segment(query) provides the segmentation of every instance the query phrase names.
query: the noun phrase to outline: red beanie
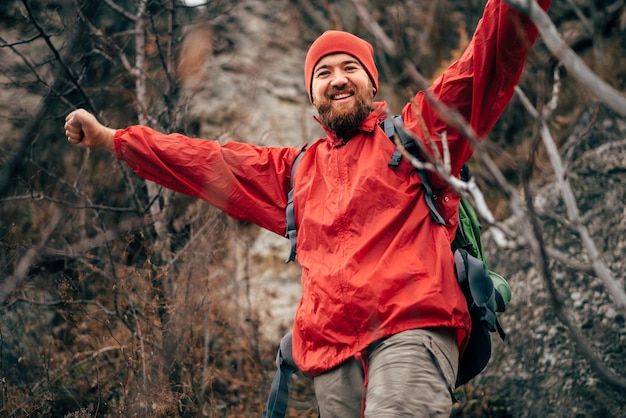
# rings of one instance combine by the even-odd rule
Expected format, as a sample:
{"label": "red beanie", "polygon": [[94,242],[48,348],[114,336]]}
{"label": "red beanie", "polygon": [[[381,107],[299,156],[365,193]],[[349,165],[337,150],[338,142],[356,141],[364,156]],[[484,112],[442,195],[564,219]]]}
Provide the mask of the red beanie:
{"label": "red beanie", "polygon": [[311,88],[313,73],[316,64],[325,56],[336,53],[346,53],[356,58],[361,63],[368,74],[376,91],[378,90],[378,71],[374,62],[374,51],[372,45],[366,41],[356,36],[346,32],[330,30],[325,32],[312,43],[306,56],[304,72],[306,89],[312,102],[312,97]]}

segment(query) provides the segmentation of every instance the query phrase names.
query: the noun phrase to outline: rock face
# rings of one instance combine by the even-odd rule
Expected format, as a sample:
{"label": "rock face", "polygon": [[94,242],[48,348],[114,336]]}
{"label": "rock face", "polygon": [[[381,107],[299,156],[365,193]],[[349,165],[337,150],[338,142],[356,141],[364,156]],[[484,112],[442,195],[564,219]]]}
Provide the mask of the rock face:
{"label": "rock face", "polygon": [[230,12],[226,21],[218,21],[215,30],[213,55],[209,60],[205,78],[199,80],[201,84],[186,83],[187,91],[196,92],[190,107],[191,113],[201,121],[201,137],[223,140],[235,140],[261,145],[279,146],[284,145],[299,146],[318,137],[322,130],[313,119],[315,111],[308,101],[304,85],[303,66],[306,51],[299,20],[293,14],[297,12],[282,0],[258,1],[243,1]]}
{"label": "rock face", "polygon": [[[577,417],[626,417],[626,393],[612,387],[593,370],[570,337],[568,330],[557,318],[544,282],[540,279],[528,251],[498,253],[492,256],[494,268],[509,278],[514,291],[512,304],[502,318],[508,335],[505,343],[496,341],[492,361],[480,379],[508,404],[512,415],[518,417],[560,416]],[[569,163],[568,178],[576,195],[582,219],[620,287],[624,289],[626,249],[626,169],[624,163],[626,156],[626,120],[594,105],[584,111],[562,148],[563,157]],[[550,259],[549,268],[564,309],[602,365],[623,380],[626,367],[626,331],[624,309],[615,304],[602,281],[595,276],[581,273]],[[588,262],[588,257],[577,234],[553,220],[555,216],[546,216],[542,222],[543,234],[546,244],[559,250],[578,262]],[[565,211],[558,188],[553,182],[538,190],[536,205],[539,211],[565,219]]]}
{"label": "rock face", "polygon": [[[190,79],[185,85],[187,92],[194,95],[189,110],[200,126],[199,136],[220,141],[240,141],[262,146],[290,146],[299,147],[320,137],[323,132],[313,117],[317,112],[309,102],[304,85],[303,68],[306,51],[306,42],[303,38],[301,20],[296,17],[298,11],[282,0],[257,1],[249,0],[236,5],[224,20],[218,20],[214,30],[214,53],[209,59],[204,79],[198,80]],[[247,292],[240,294],[242,301],[256,309],[262,333],[272,341],[278,341],[291,326],[300,296],[300,270],[296,263],[285,265],[290,243],[285,238],[263,230],[253,229],[255,233],[243,250],[250,259],[250,281],[246,285]],[[200,33],[205,33],[207,29],[201,28]]]}

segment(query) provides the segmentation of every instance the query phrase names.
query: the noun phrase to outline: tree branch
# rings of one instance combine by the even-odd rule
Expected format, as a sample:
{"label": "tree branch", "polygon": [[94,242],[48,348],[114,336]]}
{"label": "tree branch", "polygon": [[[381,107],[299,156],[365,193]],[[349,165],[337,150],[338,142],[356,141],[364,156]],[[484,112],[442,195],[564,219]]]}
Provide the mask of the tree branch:
{"label": "tree branch", "polygon": [[41,251],[60,222],[62,215],[61,210],[56,210],[52,216],[50,221],[42,233],[40,238],[39,243],[29,248],[25,255],[20,259],[15,268],[13,274],[5,279],[0,285],[0,304],[4,303],[9,295],[11,295],[21,284],[28,274],[31,267],[40,256]]}
{"label": "tree branch", "polygon": [[[429,84],[409,60],[398,57],[397,49],[378,24],[371,16],[360,0],[351,0],[359,16],[374,35],[387,54],[403,61],[406,72],[422,91],[437,113],[447,124],[460,131],[471,143],[477,156],[500,188],[505,194],[521,235],[532,254],[539,273],[546,284],[555,310],[559,319],[569,330],[581,352],[590,363],[594,370],[616,389],[621,390],[626,389],[626,384],[606,368],[587,345],[585,339],[564,311],[562,302],[556,293],[547,262],[548,249],[543,241],[541,229],[528,190],[525,205],[518,192],[509,183],[487,153],[483,151],[476,135],[459,113],[438,101],[428,90]],[[626,307],[626,295],[613,278],[611,272],[601,258],[600,254],[580,219],[573,194],[567,180],[555,146],[545,121],[557,106],[560,83],[553,84],[553,96],[541,113],[535,110],[530,112],[534,117],[540,119],[540,134],[549,151],[550,158],[566,201],[569,220],[576,228],[590,256],[594,270],[602,279],[612,295],[622,307]],[[578,70],[585,65],[560,39],[550,20],[534,0],[527,0],[526,7],[521,13],[532,15],[541,25],[542,35],[550,37],[551,50],[562,60],[564,66],[569,69],[573,65],[578,74],[585,73]],[[454,177],[449,175],[449,171],[439,162],[434,164],[434,169],[444,180],[456,190],[467,191],[472,186],[459,184]],[[621,115],[626,113],[626,101],[613,90],[600,87],[601,97],[618,107],[622,107]],[[597,77],[584,74],[584,81],[594,87],[600,81]],[[477,210],[481,218],[494,219],[490,211]],[[523,100],[525,107],[532,109],[529,100]],[[559,43],[553,38],[556,33]],[[404,155],[410,158],[404,149]],[[482,197],[481,193],[475,195]]]}
{"label": "tree branch", "polygon": [[621,94],[593,73],[577,54],[566,44],[560,36],[555,25],[553,23],[546,12],[537,4],[536,0],[504,0],[505,2],[531,19],[538,29],[547,47],[552,53],[573,76],[581,82],[583,86],[587,87],[589,91],[610,108],[622,116],[626,116],[626,98]]}
{"label": "tree branch", "polygon": [[61,66],[62,70],[77,90],[84,101],[86,108],[95,113],[95,107],[92,103],[89,97],[83,89],[79,81],[69,66],[68,66],[58,50],[52,43],[50,37],[40,24],[38,22],[31,10],[27,0],[21,0],[27,11],[29,18],[45,42],[49,49],[53,54],[56,60]]}
{"label": "tree branch", "polygon": [[589,257],[596,275],[600,278],[618,306],[626,313],[626,293],[615,279],[611,271],[602,258],[601,254],[590,235],[588,230],[582,222],[576,201],[557,147],[547,125],[546,120],[556,106],[559,89],[558,68],[554,71],[555,85],[553,89],[553,95],[548,105],[541,113],[534,108],[521,89],[515,88],[525,107],[532,116],[540,119],[540,135],[546,148],[566,209],[569,226],[579,235]]}

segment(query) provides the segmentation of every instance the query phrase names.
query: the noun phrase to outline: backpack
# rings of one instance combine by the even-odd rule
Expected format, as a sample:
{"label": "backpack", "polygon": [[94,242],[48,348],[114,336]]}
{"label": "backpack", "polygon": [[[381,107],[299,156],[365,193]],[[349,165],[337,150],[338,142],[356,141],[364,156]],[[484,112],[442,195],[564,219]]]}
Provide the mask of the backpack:
{"label": "backpack", "polygon": [[[462,197],[459,204],[459,221],[456,235],[451,247],[454,254],[455,268],[460,286],[467,301],[472,322],[472,327],[468,344],[459,360],[459,364],[456,387],[463,385],[480,373],[487,366],[491,353],[491,333],[497,332],[503,341],[506,336],[495,313],[504,311],[511,298],[511,288],[503,277],[490,270],[485,259],[480,233],[481,226],[475,211],[468,200]],[[277,370],[272,382],[269,399],[263,412],[263,418],[285,417],[288,394],[288,384],[292,374],[298,371],[292,356],[291,347],[291,331],[281,339],[276,359]],[[423,161],[418,146],[404,127],[401,115],[381,121],[381,127],[391,141],[397,133],[404,148],[415,157]],[[287,237],[291,244],[291,251],[286,262],[295,261],[297,232],[294,218],[293,199],[293,186],[288,195],[288,204],[286,210]],[[445,225],[445,221],[436,209],[435,196],[425,170],[416,169],[425,189],[425,199],[431,215],[438,224]],[[400,150],[396,149],[388,165],[393,168],[399,166],[402,156]],[[466,164],[459,175],[464,182],[469,180],[469,170]],[[296,167],[305,150],[303,149],[294,162],[292,169],[292,187]]]}

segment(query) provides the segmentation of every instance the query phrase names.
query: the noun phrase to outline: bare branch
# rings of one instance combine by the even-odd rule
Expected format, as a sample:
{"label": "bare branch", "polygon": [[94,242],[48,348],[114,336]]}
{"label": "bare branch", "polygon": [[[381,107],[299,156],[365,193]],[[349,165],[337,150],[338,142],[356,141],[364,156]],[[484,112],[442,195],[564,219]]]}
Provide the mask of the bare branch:
{"label": "bare branch", "polygon": [[16,51],[15,47],[21,45],[29,44],[34,41],[40,38],[41,37],[40,33],[29,38],[14,42],[8,42],[1,37],[0,36],[0,41],[4,42],[0,46],[0,48],[10,48],[13,52],[17,52]]}
{"label": "bare branch", "polygon": [[[134,74],[133,66],[118,45],[111,41],[98,27],[94,26],[91,22],[83,13],[76,0],[74,0],[78,16],[94,35],[96,35],[99,39],[118,52],[122,64],[125,70],[130,74]],[[107,53],[99,49],[93,49],[92,52],[101,56],[110,61],[115,60]]]}
{"label": "bare branch", "polygon": [[42,38],[43,38],[46,44],[63,70],[68,79],[70,80],[81,96],[84,101],[86,108],[95,113],[95,107],[92,103],[90,98],[82,88],[81,84],[56,47],[52,43],[50,37],[36,19],[28,3],[28,0],[21,0],[27,11],[29,18]]}
{"label": "bare branch", "polygon": [[6,310],[10,306],[16,303],[24,303],[29,305],[42,306],[53,306],[78,305],[92,305],[97,307],[105,314],[113,316],[115,315],[115,312],[108,309],[97,300],[65,300],[43,301],[34,300],[21,297],[16,297],[18,298],[14,298],[12,302],[2,306],[0,306],[0,310]]}
{"label": "bare branch", "polygon": [[83,365],[104,353],[111,351],[124,350],[124,346],[110,346],[106,347],[103,347],[97,350],[77,353],[73,356],[65,361],[60,366],[53,370],[43,379],[33,384],[33,386],[29,389],[33,392],[37,391],[42,386],[45,384],[50,384],[50,381],[55,382],[68,374],[73,370]]}
{"label": "bare branch", "polygon": [[592,265],[588,263],[584,263],[578,260],[573,259],[567,255],[560,251],[556,249],[546,245],[546,253],[553,259],[568,267],[580,272],[589,274],[593,274],[595,271]]}
{"label": "bare branch", "polygon": [[586,359],[598,375],[602,376],[605,381],[618,390],[622,391],[626,390],[626,381],[625,381],[610,371],[598,357],[588,344],[588,339],[584,337],[578,326],[574,323],[565,310],[563,302],[559,295],[555,285],[552,279],[552,275],[548,267],[546,246],[542,238],[542,234],[532,202],[532,197],[527,184],[525,183],[527,203],[529,212],[530,226],[533,230],[532,234],[524,231],[528,237],[533,237],[530,241],[533,254],[539,275],[543,280],[546,285],[552,306],[560,322],[566,326],[570,335],[574,341],[576,346],[579,351]]}
{"label": "bare branch", "polygon": [[[554,250],[549,251],[542,239],[540,228],[533,210],[532,201],[528,201],[525,206],[518,193],[507,181],[490,157],[480,148],[478,139],[471,128],[456,111],[448,108],[433,97],[428,90],[428,84],[410,61],[403,59],[405,70],[416,84],[422,89],[440,117],[470,140],[476,154],[508,198],[509,205],[525,243],[531,250],[540,275],[548,286],[553,305],[561,322],[566,325],[579,348],[595,370],[613,386],[623,390],[626,384],[604,367],[589,347],[577,328],[563,310],[562,303],[555,290],[547,264],[547,254],[562,255]],[[533,108],[529,100],[517,89],[524,105],[535,118],[541,117],[541,136],[550,150],[551,158],[566,200],[570,222],[575,225],[590,256],[595,273],[601,277],[620,306],[626,307],[626,295],[613,278],[611,272],[602,260],[600,254],[580,220],[573,195],[565,177],[557,150],[552,140],[545,121],[556,107],[560,89],[557,66],[555,74],[556,82],[553,87],[553,95],[548,105],[543,109],[541,114]],[[398,58],[397,50],[359,0],[351,0],[361,18],[375,35],[385,51],[392,56]],[[445,164],[435,164],[431,166],[421,163],[415,165],[427,169],[433,169],[455,190],[467,193],[472,184],[462,185],[446,172]],[[560,50],[564,67],[569,63],[581,61],[576,57],[573,58]],[[495,223],[490,211],[479,209],[479,216]],[[541,11],[541,17],[545,17],[553,27],[543,10],[532,0],[532,10],[537,14]],[[482,195],[479,191],[471,194],[478,206],[483,206]],[[403,155],[413,161],[407,154],[403,149]],[[529,213],[525,212],[524,207],[528,208]],[[525,195],[529,200],[529,192]],[[561,42],[560,47],[565,47]],[[584,266],[587,271],[589,266]]]}
{"label": "bare branch", "polygon": [[137,104],[138,121],[140,125],[147,125],[147,94],[146,89],[145,58],[145,15],[147,0],[140,0],[137,13],[135,17],[135,64],[134,68],[135,80],[135,87],[137,99]]}
{"label": "bare branch", "polygon": [[122,7],[118,5],[111,0],[104,0],[105,5],[106,4],[112,9],[125,18],[131,21],[135,22],[137,19],[138,15],[134,15]]}
{"label": "bare branch", "polygon": [[[147,76],[144,70],[145,66],[145,32],[147,0],[140,0],[135,22],[135,52],[136,56],[135,63],[135,86],[137,98],[136,109],[137,107],[138,121],[140,125],[146,125],[148,121],[148,102],[146,86],[146,80]],[[148,208],[153,217],[156,219],[154,226],[159,238],[158,247],[158,252],[163,259],[168,262],[171,257],[168,250],[170,241],[166,224],[158,219],[161,217],[162,209],[158,197],[163,195],[165,201],[164,205],[166,208],[173,193],[168,190],[164,191],[162,187],[151,181],[146,180],[146,184],[148,195],[152,201]]]}
{"label": "bare branch", "polygon": [[[547,126],[546,119],[556,107],[560,85],[557,68],[555,72],[555,84],[553,88],[553,95],[548,105],[541,113],[539,132],[548,153],[566,209],[569,223],[581,238],[582,243],[591,261],[594,273],[600,278],[618,306],[626,311],[626,293],[613,276],[592,239],[587,228],[583,225],[575,198],[569,182],[557,147]],[[626,390],[626,382],[609,370],[588,345],[586,339],[564,310],[562,301],[558,295],[546,262],[546,256],[548,252],[545,245],[541,245],[533,251],[543,279],[546,284],[552,303],[558,318],[565,325],[580,351],[589,362],[593,369],[610,384],[618,390]],[[530,193],[527,192],[528,206],[535,231],[534,236],[541,240],[541,236],[532,203],[530,199]],[[540,112],[534,109],[521,90],[517,89],[518,95],[522,98],[522,102],[533,116],[538,117]],[[550,254],[562,259],[561,254],[553,250]],[[573,267],[571,260],[563,260],[569,262],[565,265]]]}
{"label": "bare branch", "polygon": [[122,234],[135,230],[147,225],[151,225],[154,221],[150,216],[143,218],[135,218],[122,221],[115,228],[107,230],[93,237],[84,239],[71,245],[66,245],[66,248],[59,248],[43,247],[39,250],[43,255],[50,256],[61,256],[67,258],[73,258],[82,256],[88,251],[105,246],[110,242],[115,240]]}
{"label": "bare branch", "polygon": [[61,210],[56,210],[49,223],[43,231],[38,244],[32,246],[20,260],[17,265],[12,275],[5,279],[0,285],[0,304],[4,303],[9,295],[13,293],[16,288],[19,287],[33,264],[38,258],[42,249],[60,222],[62,215]]}
{"label": "bare branch", "polygon": [[[578,234],[589,256],[595,272],[602,280],[617,304],[626,312],[626,293],[615,279],[611,271],[601,257],[600,252],[590,236],[587,228],[583,225],[573,191],[567,177],[566,172],[557,147],[547,126],[546,119],[556,106],[559,88],[558,68],[554,71],[555,85],[553,89],[553,96],[549,103],[550,108],[543,111],[540,126],[540,134],[546,148],[566,207],[569,224]],[[538,118],[539,112],[531,104],[520,88],[515,89],[525,107],[534,117]]]}
{"label": "bare branch", "polygon": [[515,92],[520,100],[525,109],[532,117],[536,119],[539,118],[539,113],[534,107],[531,102],[523,91],[519,86],[515,86]]}
{"label": "bare branch", "polygon": [[591,262],[598,277],[602,279],[606,287],[618,305],[626,312],[626,293],[615,279],[611,271],[602,258],[601,254],[590,235],[588,229],[583,225],[576,202],[575,196],[572,190],[562,163],[558,150],[546,123],[542,120],[540,128],[540,134],[546,147],[563,199],[566,208],[569,221],[575,227],[588,254]]}
{"label": "bare branch", "polygon": [[555,26],[545,11],[537,4],[536,0],[505,0],[506,3],[530,18],[537,27],[546,45],[555,57],[559,59],[565,68],[588,89],[593,94],[610,108],[622,116],[626,116],[626,98],[613,88],[593,73],[588,67],[568,45],[563,40],[560,36]]}
{"label": "bare branch", "polygon": [[139,209],[129,207],[125,208],[94,204],[78,204],[55,198],[41,193],[33,192],[32,194],[28,195],[13,196],[0,199],[0,202],[17,201],[21,200],[46,201],[52,202],[72,209],[88,209],[108,211],[112,212],[131,213],[137,213]]}

